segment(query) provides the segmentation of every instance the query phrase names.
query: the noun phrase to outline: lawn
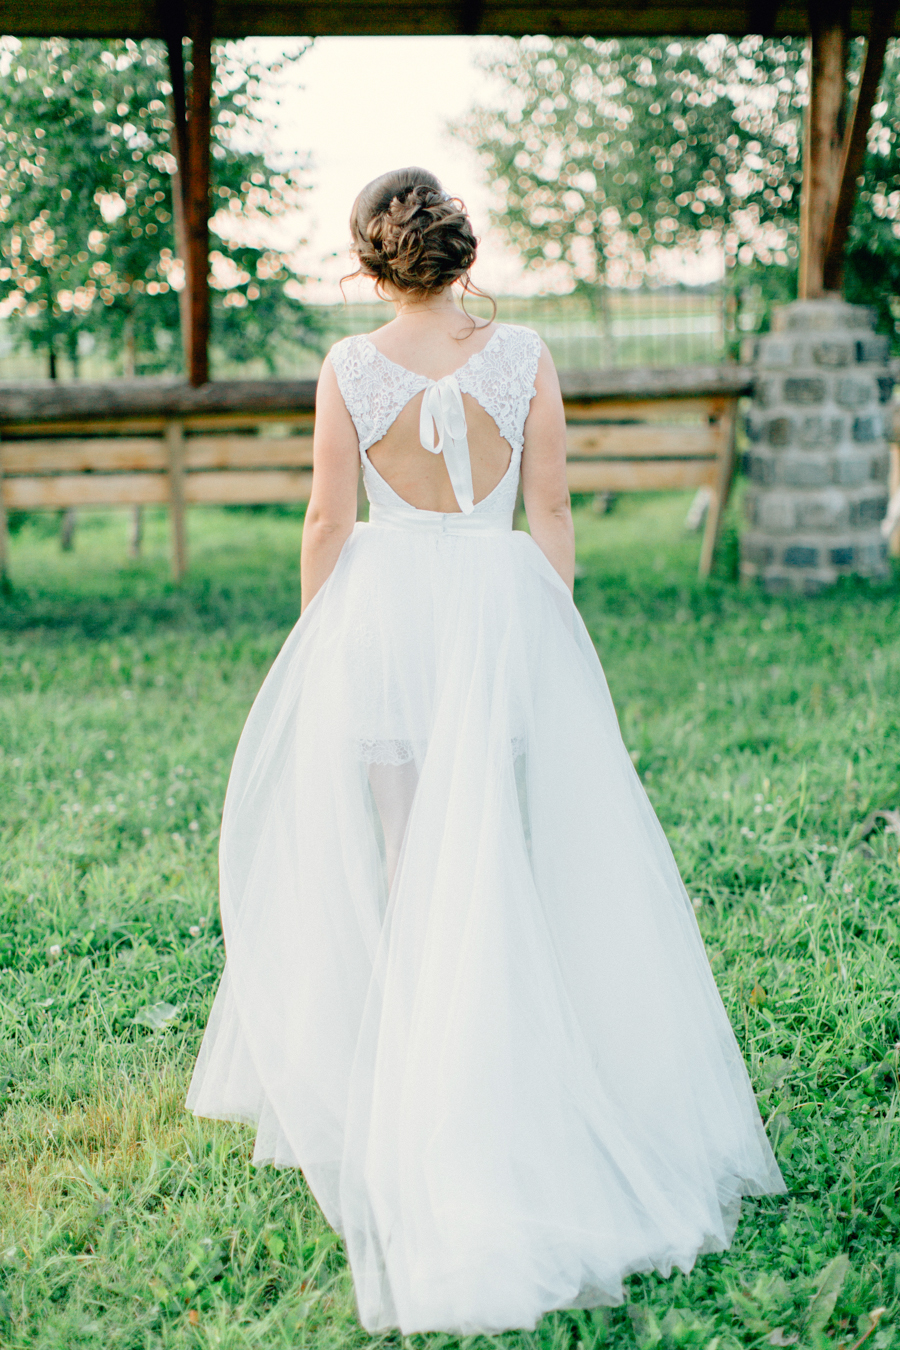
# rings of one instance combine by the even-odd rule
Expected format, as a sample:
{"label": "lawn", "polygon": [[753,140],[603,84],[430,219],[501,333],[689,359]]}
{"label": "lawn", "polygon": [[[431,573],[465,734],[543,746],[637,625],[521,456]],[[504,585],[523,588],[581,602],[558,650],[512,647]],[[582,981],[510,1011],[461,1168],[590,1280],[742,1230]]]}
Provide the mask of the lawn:
{"label": "lawn", "polygon": [[[231,755],[253,695],[299,610],[299,517],[212,510],[191,516],[192,572],[180,590],[168,581],[165,518],[150,516],[144,559],[126,561],[126,520],[100,513],[83,517],[74,554],[61,554],[49,530],[26,524],[12,541],[13,592],[0,600],[0,1346],[104,1350],[145,1347],[355,1347],[402,1344],[399,1335],[370,1338],[358,1328],[343,1254],[297,1174],[251,1167],[252,1132],[241,1126],[194,1121],[181,1104],[223,957],[216,902],[217,826]],[[791,1193],[747,1203],[734,1248],[668,1280],[634,1276],[624,1309],[548,1316],[537,1332],[496,1338],[504,1350],[700,1345],[715,1350],[768,1345],[887,1347],[900,1340],[900,979],[900,839],[870,813],[900,806],[900,577],[884,587],[850,586],[813,601],[766,599],[732,581],[733,539],[725,538],[719,577],[702,587],[694,579],[699,539],[683,534],[683,497],[623,498],[605,518],[580,508],[578,602],[605,664],[627,742],[675,850]],[[459,1342],[440,1336],[410,1338],[417,1350],[448,1350]]]}

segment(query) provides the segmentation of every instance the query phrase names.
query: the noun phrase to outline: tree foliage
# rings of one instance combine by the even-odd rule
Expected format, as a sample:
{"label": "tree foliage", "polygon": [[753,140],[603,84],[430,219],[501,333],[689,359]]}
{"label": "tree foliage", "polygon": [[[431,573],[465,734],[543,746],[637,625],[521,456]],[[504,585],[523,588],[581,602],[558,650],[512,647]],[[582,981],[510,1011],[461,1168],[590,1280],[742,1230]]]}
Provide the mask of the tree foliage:
{"label": "tree foliage", "polygon": [[[175,172],[165,51],[160,43],[4,39],[5,74],[0,83],[0,309],[18,339],[48,353],[52,370],[58,353],[65,352],[77,369],[79,353],[99,341],[126,371],[179,367],[178,294],[185,280],[174,237],[172,181]],[[316,341],[316,326],[308,310],[289,295],[293,278],[288,255],[273,241],[279,217],[299,205],[303,191],[302,163],[295,162],[279,173],[266,162],[263,124],[256,105],[261,78],[279,76],[244,60],[240,47],[217,48],[213,106],[211,283],[213,298],[213,342],[230,359],[261,357],[273,368],[276,346],[292,339],[305,346]]]}
{"label": "tree foliage", "polygon": [[[788,299],[795,287],[802,166],[802,125],[807,96],[804,47],[798,40],[713,37],[680,41],[532,39],[503,41],[486,64],[501,89],[497,105],[477,107],[456,130],[475,148],[499,197],[494,219],[530,268],[551,269],[600,303],[604,288],[667,275],[675,250],[696,254],[713,247],[722,250],[730,283],[736,287],[752,277],[771,298]],[[891,295],[900,287],[900,52],[893,45],[873,128],[848,251],[846,287],[849,298],[878,305],[884,324],[892,324]],[[862,51],[857,43],[851,68],[849,98]]]}

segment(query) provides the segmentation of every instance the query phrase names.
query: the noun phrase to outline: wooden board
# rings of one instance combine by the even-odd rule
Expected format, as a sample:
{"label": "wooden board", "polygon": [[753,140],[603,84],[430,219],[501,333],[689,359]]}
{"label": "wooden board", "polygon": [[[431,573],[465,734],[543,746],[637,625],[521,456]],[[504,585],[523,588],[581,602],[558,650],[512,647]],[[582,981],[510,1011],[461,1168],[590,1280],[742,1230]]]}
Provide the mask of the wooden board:
{"label": "wooden board", "polygon": [[255,472],[228,471],[191,474],[185,477],[185,501],[192,504],[254,504],[300,502],[309,500],[312,484],[312,472],[282,470],[264,470]]}
{"label": "wooden board", "polygon": [[[4,472],[8,475],[33,475],[46,473],[163,471],[169,465],[164,439],[122,437],[99,439],[40,440],[31,442],[3,443]],[[185,438],[185,467],[187,471],[202,469],[307,467],[312,466],[312,437],[198,436]]]}
{"label": "wooden board", "polygon": [[[15,435],[15,424],[48,422],[67,423],[83,420],[93,425],[136,419],[181,417],[190,430],[193,418],[227,414],[250,424],[261,415],[285,421],[285,415],[314,413],[316,380],[251,380],[213,381],[197,389],[181,382],[146,380],[95,382],[24,381],[0,383],[0,436]],[[669,368],[592,369],[560,372],[560,380],[564,399],[576,402],[652,400],[742,396],[752,390],[751,372],[745,367],[725,363]]]}
{"label": "wooden board", "polygon": [[673,461],[662,463],[608,460],[600,462],[572,462],[567,465],[567,476],[570,492],[591,492],[612,491],[617,492],[683,490],[705,486],[713,487],[717,480],[717,465],[715,461]]}
{"label": "wooden board", "polygon": [[[164,435],[168,418],[162,416],[152,417],[100,417],[72,420],[28,421],[10,422],[0,426],[0,437],[5,442],[46,437],[98,437]],[[194,414],[184,416],[181,420],[187,433],[220,430],[255,432],[258,427],[270,428],[274,425],[312,432],[315,414],[310,410],[245,413]]]}
{"label": "wooden board", "polygon": [[676,458],[714,458],[722,451],[723,435],[720,426],[707,424],[695,426],[623,425],[569,426],[567,432],[567,453],[569,457],[586,459],[635,457],[653,459]]}
{"label": "wooden board", "polygon": [[12,478],[4,476],[2,483],[3,499],[7,510],[61,509],[70,507],[169,504],[170,497],[168,473],[124,474],[111,475],[93,474],[71,474],[36,478],[30,477]]}
{"label": "wooden board", "polygon": [[680,399],[628,400],[563,400],[568,423],[654,422],[695,425],[721,419],[729,406],[729,398],[701,396]]}

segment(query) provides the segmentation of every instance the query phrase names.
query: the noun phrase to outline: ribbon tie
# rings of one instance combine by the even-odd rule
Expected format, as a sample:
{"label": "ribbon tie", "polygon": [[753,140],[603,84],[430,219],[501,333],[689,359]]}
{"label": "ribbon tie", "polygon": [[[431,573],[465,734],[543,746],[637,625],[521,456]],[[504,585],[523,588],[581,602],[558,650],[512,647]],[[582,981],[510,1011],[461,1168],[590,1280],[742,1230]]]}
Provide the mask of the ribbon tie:
{"label": "ribbon tie", "polygon": [[423,448],[434,454],[443,454],[451,484],[461,512],[468,515],[474,510],[474,497],[465,413],[461,391],[455,375],[451,374],[429,384],[424,393],[420,414],[420,441]]}

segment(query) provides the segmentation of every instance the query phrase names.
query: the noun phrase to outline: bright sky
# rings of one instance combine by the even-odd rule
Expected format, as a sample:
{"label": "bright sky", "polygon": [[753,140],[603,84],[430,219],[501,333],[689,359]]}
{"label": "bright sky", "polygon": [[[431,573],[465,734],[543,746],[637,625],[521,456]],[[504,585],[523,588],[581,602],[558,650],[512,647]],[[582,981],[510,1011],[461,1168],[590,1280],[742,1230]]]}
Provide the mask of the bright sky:
{"label": "bright sky", "polygon": [[[516,256],[490,231],[488,215],[490,195],[474,153],[446,131],[447,124],[461,117],[474,103],[495,101],[494,86],[476,64],[476,55],[491,48],[496,39],[455,37],[423,38],[319,38],[297,65],[302,89],[284,90],[271,138],[277,147],[312,152],[312,187],[301,227],[309,243],[299,254],[305,271],[322,282],[307,289],[310,300],[340,300],[337,282],[351,268],[347,254],[348,218],[353,199],[364,184],[385,171],[414,164],[432,170],[451,194],[463,197],[482,242],[473,279],[497,294],[531,289]],[[277,55],[281,43],[269,39],[253,42],[260,55]],[[370,294],[368,284],[354,292],[361,298]]]}

